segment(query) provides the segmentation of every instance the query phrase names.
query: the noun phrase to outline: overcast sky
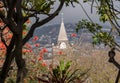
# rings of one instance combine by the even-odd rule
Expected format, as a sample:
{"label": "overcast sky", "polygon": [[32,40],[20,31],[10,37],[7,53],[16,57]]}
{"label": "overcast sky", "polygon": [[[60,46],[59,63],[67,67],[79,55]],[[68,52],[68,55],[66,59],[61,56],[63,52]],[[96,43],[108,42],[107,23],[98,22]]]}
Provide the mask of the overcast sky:
{"label": "overcast sky", "polygon": [[[66,7],[63,8],[61,12],[62,13],[63,12],[64,13],[63,18],[64,16],[64,23],[75,23],[82,19],[87,19],[86,15],[85,14],[81,8],[82,7],[78,4],[75,4],[75,5],[74,9],[72,6]],[[81,4],[83,5],[90,16],[94,21],[99,22],[98,16],[97,16],[94,11],[94,14],[91,14],[90,7],[90,5],[83,3]],[[61,14],[58,15],[58,16],[48,23],[49,24],[59,24],[61,20]]]}
{"label": "overcast sky", "polygon": [[[87,17],[83,11],[80,5],[81,4],[73,4],[75,5],[74,9],[72,6],[64,7],[63,8],[60,14],[57,16],[52,20],[46,24],[42,26],[46,26],[56,24],[60,24],[61,22],[61,13],[64,13],[63,18],[64,16],[64,23],[79,23],[77,22],[83,19],[87,19]],[[109,23],[102,23],[99,21],[99,17],[96,13],[96,11],[93,11],[92,15],[91,12],[91,8],[90,4],[86,3],[83,3],[81,2],[83,6],[87,12],[88,14],[95,23],[98,23],[102,26],[106,28],[110,28],[111,27]],[[57,7],[59,3],[58,2],[56,3],[54,8],[56,8],[56,5]],[[117,1],[115,5],[117,5],[119,8],[120,4],[119,3],[118,5]],[[82,1],[84,0],[80,0],[78,1]],[[59,0],[55,0],[57,1]]]}

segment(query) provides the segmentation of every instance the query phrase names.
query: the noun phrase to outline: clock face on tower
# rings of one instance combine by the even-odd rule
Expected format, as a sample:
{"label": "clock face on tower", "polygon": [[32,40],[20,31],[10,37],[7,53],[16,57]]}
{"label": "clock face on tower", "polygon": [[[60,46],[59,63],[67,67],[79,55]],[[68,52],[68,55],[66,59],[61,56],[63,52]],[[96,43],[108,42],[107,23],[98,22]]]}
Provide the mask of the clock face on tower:
{"label": "clock face on tower", "polygon": [[60,47],[60,49],[65,49],[67,47],[65,42],[61,42]]}

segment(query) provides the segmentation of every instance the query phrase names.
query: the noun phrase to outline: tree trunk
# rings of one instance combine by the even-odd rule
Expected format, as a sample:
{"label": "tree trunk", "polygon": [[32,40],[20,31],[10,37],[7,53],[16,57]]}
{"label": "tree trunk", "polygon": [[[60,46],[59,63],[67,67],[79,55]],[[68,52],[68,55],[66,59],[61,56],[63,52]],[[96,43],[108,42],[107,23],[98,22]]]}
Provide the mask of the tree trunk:
{"label": "tree trunk", "polygon": [[[20,65],[22,66],[18,68],[17,75],[16,83],[24,83],[24,78],[26,77],[27,71],[26,67],[25,66],[24,60],[22,59],[19,65]],[[23,67],[22,65],[23,62]]]}
{"label": "tree trunk", "polygon": [[9,70],[13,59],[13,56],[7,56],[4,63],[1,73],[0,78],[0,83],[4,83],[6,78],[8,75]]}
{"label": "tree trunk", "polygon": [[25,75],[26,77],[26,73],[27,71],[24,59],[22,57],[22,39],[20,34],[19,34],[17,35],[16,36],[16,41],[17,39],[16,43],[15,52],[16,56],[15,54],[15,60],[18,68],[17,72],[17,76],[16,83],[25,83],[23,82]]}
{"label": "tree trunk", "polygon": [[17,76],[16,83],[24,83],[24,79],[26,75],[27,71],[25,62],[22,56],[22,22],[17,24],[19,25],[18,26],[19,30],[18,28],[19,34],[15,34],[15,40],[16,38],[15,45],[15,60],[18,68],[17,72]]}
{"label": "tree trunk", "polygon": [[14,58],[14,50],[12,53],[12,51],[14,47],[14,36],[11,40],[11,42],[8,48],[7,49],[5,60],[5,61],[2,68],[0,75],[0,83],[4,83],[6,78],[8,75],[9,70],[12,62]]}

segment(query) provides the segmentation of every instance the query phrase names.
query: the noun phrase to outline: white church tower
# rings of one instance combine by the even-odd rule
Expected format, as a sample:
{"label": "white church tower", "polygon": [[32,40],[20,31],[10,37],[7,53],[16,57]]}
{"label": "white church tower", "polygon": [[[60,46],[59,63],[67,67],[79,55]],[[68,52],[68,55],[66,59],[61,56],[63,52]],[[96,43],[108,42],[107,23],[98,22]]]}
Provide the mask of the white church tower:
{"label": "white church tower", "polygon": [[53,44],[53,55],[60,54],[58,53],[63,53],[63,55],[70,55],[69,52],[70,54],[69,50],[70,51],[69,49],[71,48],[69,42],[66,31],[65,26],[63,20],[63,12],[62,14],[62,18],[59,32],[57,42],[58,43],[54,46]]}
{"label": "white church tower", "polygon": [[59,49],[66,49],[70,46],[69,45],[68,39],[66,31],[63,20],[63,13],[61,14],[62,16],[61,23],[59,33],[57,43],[57,47],[58,45]]}

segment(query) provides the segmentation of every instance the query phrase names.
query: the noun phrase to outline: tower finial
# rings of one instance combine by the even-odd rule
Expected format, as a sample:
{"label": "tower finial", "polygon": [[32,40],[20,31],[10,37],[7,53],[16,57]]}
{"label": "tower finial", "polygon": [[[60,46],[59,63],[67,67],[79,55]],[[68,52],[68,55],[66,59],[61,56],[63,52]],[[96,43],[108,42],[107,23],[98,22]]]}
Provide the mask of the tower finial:
{"label": "tower finial", "polygon": [[61,20],[63,23],[63,11],[61,14]]}

